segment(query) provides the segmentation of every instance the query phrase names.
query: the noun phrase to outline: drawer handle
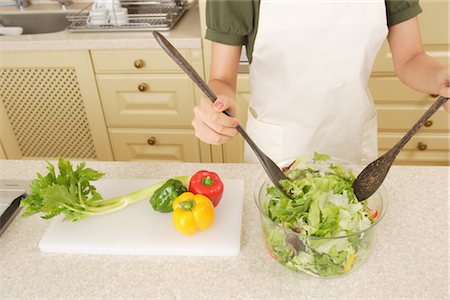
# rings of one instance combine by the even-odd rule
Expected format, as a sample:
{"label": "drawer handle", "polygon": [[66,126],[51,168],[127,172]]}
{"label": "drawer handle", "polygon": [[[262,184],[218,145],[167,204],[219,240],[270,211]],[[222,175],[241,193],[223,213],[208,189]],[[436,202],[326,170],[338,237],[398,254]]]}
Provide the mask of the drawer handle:
{"label": "drawer handle", "polygon": [[134,62],[134,64],[135,68],[140,69],[144,67],[145,66],[145,62],[141,59],[136,59]]}
{"label": "drawer handle", "polygon": [[428,94],[432,97],[435,98],[439,96],[439,94]]}
{"label": "drawer handle", "polygon": [[138,85],[138,89],[140,92],[144,92],[148,90],[149,88],[149,86],[145,83],[141,83]]}
{"label": "drawer handle", "polygon": [[420,151],[425,151],[427,148],[427,144],[423,143],[424,142],[419,142],[417,146],[417,149]]}
{"label": "drawer handle", "polygon": [[150,137],[147,141],[148,144],[151,145],[155,145],[156,143],[156,138],[152,136],[153,137]]}
{"label": "drawer handle", "polygon": [[433,121],[431,120],[427,120],[424,124],[425,127],[431,127],[433,125]]}

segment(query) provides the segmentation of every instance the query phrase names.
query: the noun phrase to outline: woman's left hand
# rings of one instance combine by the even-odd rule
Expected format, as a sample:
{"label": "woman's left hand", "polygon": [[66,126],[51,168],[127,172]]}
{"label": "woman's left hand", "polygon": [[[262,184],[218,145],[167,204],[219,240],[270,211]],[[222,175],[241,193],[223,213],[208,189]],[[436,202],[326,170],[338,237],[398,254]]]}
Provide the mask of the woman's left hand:
{"label": "woman's left hand", "polygon": [[[437,74],[437,79],[439,86],[439,93],[441,96],[449,98],[450,96],[450,65],[447,65],[442,68]],[[450,114],[450,100],[448,100],[443,106],[446,111]]]}

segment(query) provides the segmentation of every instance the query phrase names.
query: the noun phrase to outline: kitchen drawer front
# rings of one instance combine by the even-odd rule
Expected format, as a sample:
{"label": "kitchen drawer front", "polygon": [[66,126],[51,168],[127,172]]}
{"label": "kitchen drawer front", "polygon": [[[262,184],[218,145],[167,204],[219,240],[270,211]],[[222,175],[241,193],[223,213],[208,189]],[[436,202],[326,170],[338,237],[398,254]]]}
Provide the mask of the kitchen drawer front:
{"label": "kitchen drawer front", "polygon": [[126,128],[110,128],[109,132],[115,160],[120,161],[168,161],[191,162],[201,162],[199,141],[195,136],[194,131],[190,129],[148,129]]}
{"label": "kitchen drawer front", "polygon": [[[450,138],[448,134],[444,133],[417,133],[404,147],[397,157],[395,161],[396,164],[437,165],[449,165],[450,154],[449,149]],[[378,141],[379,145],[379,154],[382,155],[398,142],[403,136],[401,133],[379,133],[379,137]]]}
{"label": "kitchen drawer front", "polygon": [[[430,106],[415,105],[407,106],[385,105],[377,105],[378,121],[378,129],[381,131],[396,131],[400,130],[405,132],[411,128],[425,112]],[[426,124],[419,130],[422,132],[450,132],[449,123],[449,115],[445,110],[441,108],[435,114],[431,116]]]}
{"label": "kitchen drawer front", "polygon": [[181,74],[157,75],[139,75],[131,74],[126,76],[108,75],[97,75],[97,82],[108,127],[162,127],[166,128],[177,127],[190,127],[193,116],[193,108],[195,103],[193,86],[192,82],[187,75]]}
{"label": "kitchen drawer front", "polygon": [[[450,135],[446,133],[416,133],[411,139],[404,147],[402,151],[404,150],[413,151],[429,152],[436,151],[449,151],[450,141]],[[389,133],[381,132],[378,136],[378,145],[379,149],[389,149],[395,145],[403,136],[403,133]]]}
{"label": "kitchen drawer front", "polygon": [[[133,73],[137,72],[146,73],[152,72],[165,73],[182,73],[182,71],[170,57],[162,50],[92,50],[91,52],[94,68],[96,73]],[[189,62],[189,50],[183,49],[179,49],[179,51]]]}
{"label": "kitchen drawer front", "polygon": [[404,84],[395,76],[374,76],[370,78],[368,85],[373,97],[375,103],[386,104],[400,104],[411,103],[425,105],[431,105],[436,99],[436,95],[431,95],[423,93],[417,92],[408,87]]}

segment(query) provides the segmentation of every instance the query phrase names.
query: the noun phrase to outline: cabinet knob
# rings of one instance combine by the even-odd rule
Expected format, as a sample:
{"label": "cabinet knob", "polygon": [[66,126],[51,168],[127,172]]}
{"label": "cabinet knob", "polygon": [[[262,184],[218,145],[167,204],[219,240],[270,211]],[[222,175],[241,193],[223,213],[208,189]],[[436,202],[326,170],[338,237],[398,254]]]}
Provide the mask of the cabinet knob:
{"label": "cabinet knob", "polygon": [[427,120],[424,124],[425,127],[431,127],[433,125],[433,121],[431,120]]}
{"label": "cabinet knob", "polygon": [[435,98],[439,96],[438,94],[428,94],[432,97]]}
{"label": "cabinet knob", "polygon": [[150,145],[155,145],[156,143],[156,138],[152,136],[153,137],[148,138],[147,143]]}
{"label": "cabinet knob", "polygon": [[141,59],[136,59],[134,62],[134,67],[138,69],[140,69],[144,67],[145,66],[145,62]]}
{"label": "cabinet knob", "polygon": [[424,142],[419,142],[417,146],[417,149],[420,151],[425,151],[427,148],[427,144],[423,143]]}
{"label": "cabinet knob", "polygon": [[141,83],[138,85],[138,89],[140,92],[144,92],[148,90],[149,86],[145,83]]}

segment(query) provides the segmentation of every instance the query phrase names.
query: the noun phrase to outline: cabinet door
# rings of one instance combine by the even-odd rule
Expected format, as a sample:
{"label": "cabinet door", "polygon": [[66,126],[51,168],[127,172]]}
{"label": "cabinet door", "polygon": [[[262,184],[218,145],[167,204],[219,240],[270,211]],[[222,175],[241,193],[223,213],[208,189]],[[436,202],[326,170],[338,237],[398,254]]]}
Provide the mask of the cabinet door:
{"label": "cabinet door", "polygon": [[1,52],[0,83],[0,136],[8,159],[35,158],[57,158],[61,156],[68,158],[109,160],[113,158],[93,71],[88,51],[38,51],[34,52]]}
{"label": "cabinet door", "polygon": [[193,130],[187,129],[149,129],[127,128],[111,128],[109,129],[115,160],[121,161],[168,161],[191,162],[200,162],[200,152],[199,141],[195,136]]}
{"label": "cabinet door", "polygon": [[195,101],[194,96],[193,84],[187,75],[181,74],[157,75],[140,75],[130,74],[128,75],[97,75],[98,85],[108,127],[161,127],[165,128],[184,127],[190,127],[193,116],[193,109]]}

